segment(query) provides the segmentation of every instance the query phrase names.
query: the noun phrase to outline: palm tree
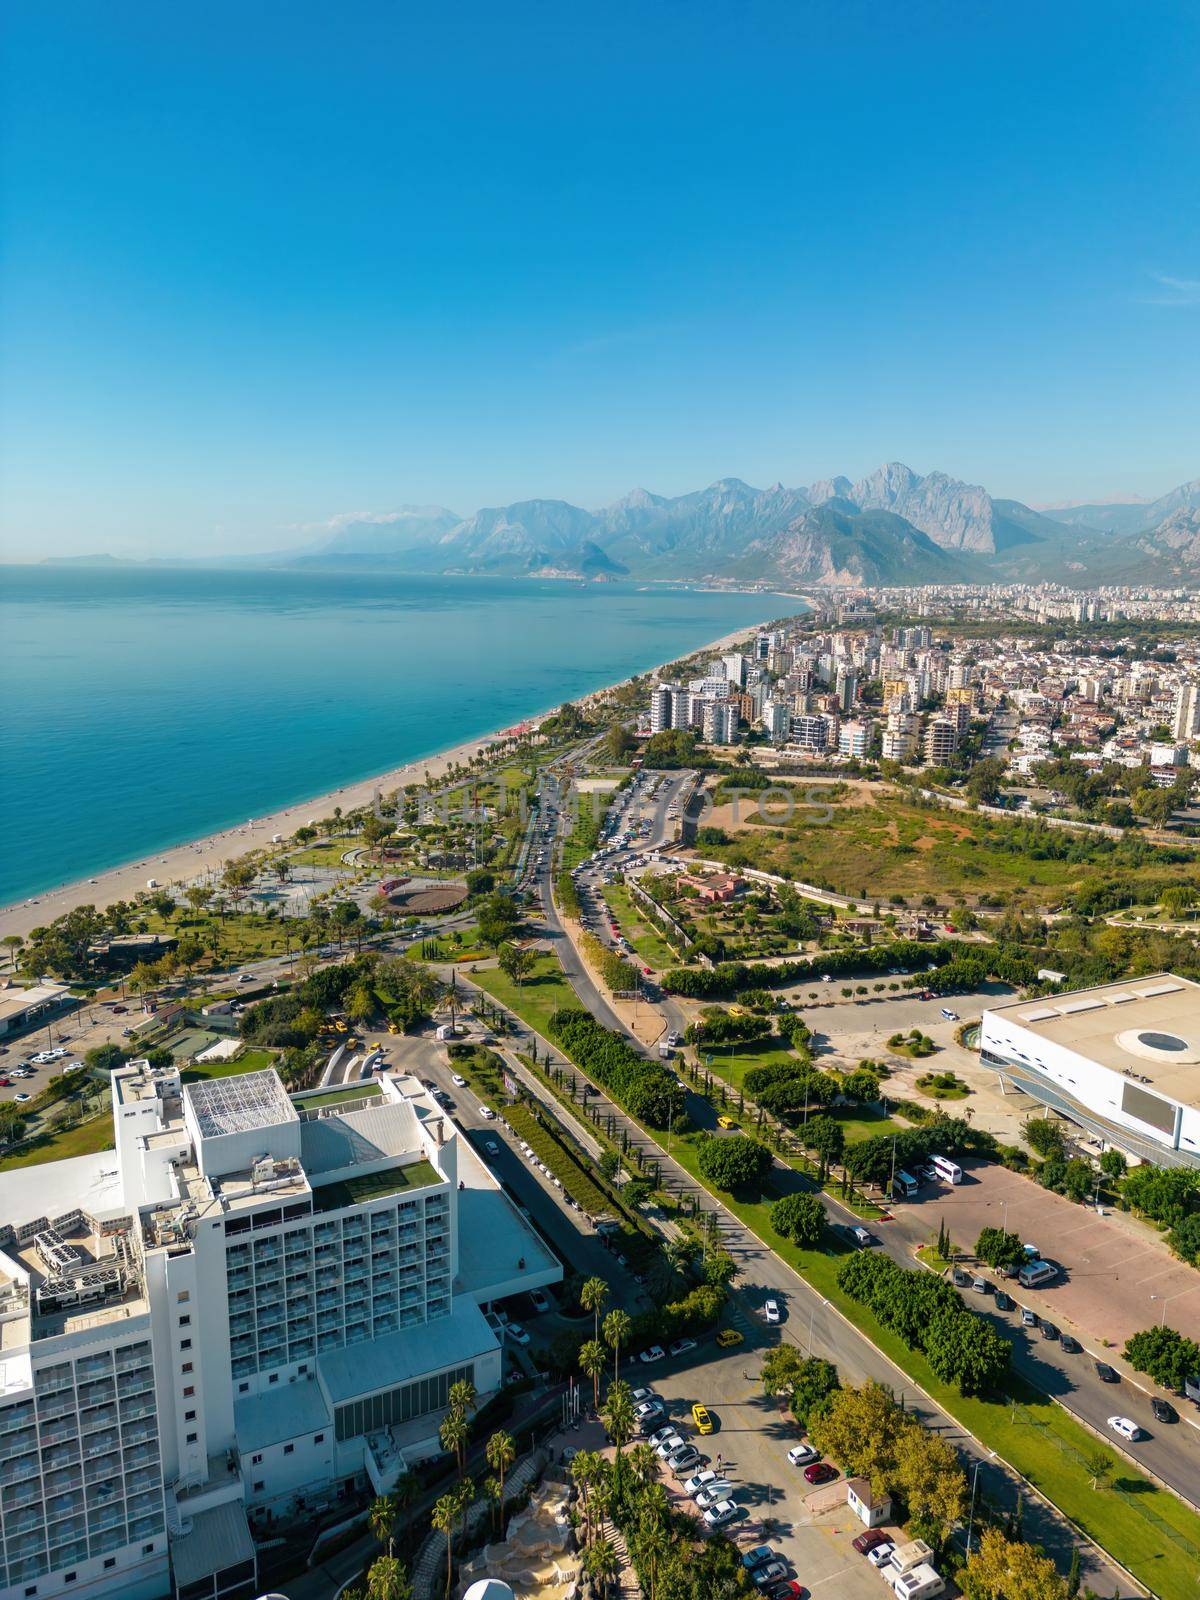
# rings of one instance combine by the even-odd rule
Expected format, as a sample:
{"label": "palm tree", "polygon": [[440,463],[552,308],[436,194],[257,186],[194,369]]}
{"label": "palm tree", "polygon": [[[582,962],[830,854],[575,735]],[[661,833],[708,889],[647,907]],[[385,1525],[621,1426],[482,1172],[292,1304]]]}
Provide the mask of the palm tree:
{"label": "palm tree", "polygon": [[581,1346],[578,1359],[580,1371],[587,1377],[592,1378],[594,1389],[594,1409],[599,1410],[599,1379],[606,1365],[607,1358],[601,1343],[595,1339],[586,1342]]}
{"label": "palm tree", "polygon": [[594,1542],[585,1553],[583,1566],[593,1584],[599,1586],[599,1591],[602,1596],[606,1594],[610,1583],[619,1575],[620,1566],[615,1548],[609,1539],[603,1538]]}
{"label": "palm tree", "polygon": [[448,1402],[451,1409],[460,1413],[465,1417],[468,1412],[474,1408],[477,1397],[477,1391],[475,1385],[469,1379],[461,1379],[451,1385],[448,1392]]}
{"label": "palm tree", "polygon": [[632,1320],[625,1311],[617,1309],[607,1314],[604,1320],[604,1338],[614,1352],[614,1382],[619,1376],[620,1347],[628,1338],[632,1330]]}
{"label": "palm tree", "polygon": [[385,1545],[392,1538],[398,1514],[397,1502],[392,1498],[384,1496],[374,1499],[369,1511],[368,1522],[371,1533],[381,1545]]}
{"label": "palm tree", "polygon": [[458,1515],[462,1518],[462,1528],[464,1539],[466,1534],[466,1516],[475,1498],[475,1487],[471,1478],[463,1476],[455,1491],[455,1495]]}
{"label": "palm tree", "polygon": [[469,1434],[469,1429],[466,1417],[460,1412],[455,1410],[447,1413],[440,1426],[439,1435],[443,1447],[455,1455],[460,1475],[464,1468],[464,1453]]}
{"label": "palm tree", "polygon": [[572,1479],[580,1491],[585,1525],[585,1544],[590,1543],[591,1535],[590,1490],[598,1479],[600,1458],[597,1452],[584,1450],[580,1450],[572,1460],[570,1468]]}
{"label": "palm tree", "polygon": [[658,1461],[654,1451],[650,1444],[644,1441],[640,1441],[630,1449],[628,1460],[631,1471],[636,1482],[643,1487],[654,1482],[658,1474]]}
{"label": "palm tree", "polygon": [[507,1470],[511,1467],[516,1457],[515,1443],[511,1435],[502,1430],[498,1430],[488,1439],[485,1449],[485,1454],[488,1465],[498,1474],[500,1483],[499,1498],[501,1509],[503,1511],[504,1481]]}
{"label": "palm tree", "polygon": [[446,1536],[447,1568],[445,1594],[449,1595],[452,1578],[452,1539],[459,1512],[458,1499],[453,1492],[439,1498],[433,1508],[431,1515],[432,1527]]}
{"label": "palm tree", "polygon": [[502,1487],[500,1479],[490,1474],[483,1482],[483,1492],[491,1503],[490,1521],[493,1532],[497,1530],[497,1512],[502,1510]]}
{"label": "palm tree", "polygon": [[594,1314],[594,1339],[599,1340],[599,1315],[609,1295],[609,1287],[605,1280],[596,1275],[585,1280],[580,1292],[580,1305],[585,1310],[592,1310]]}
{"label": "palm tree", "polygon": [[376,1558],[367,1575],[366,1600],[411,1600],[413,1591],[401,1562],[390,1554]]}
{"label": "palm tree", "polygon": [[633,1432],[634,1418],[631,1392],[628,1385],[616,1380],[609,1390],[602,1413],[602,1419],[617,1448],[618,1460],[623,1446]]}

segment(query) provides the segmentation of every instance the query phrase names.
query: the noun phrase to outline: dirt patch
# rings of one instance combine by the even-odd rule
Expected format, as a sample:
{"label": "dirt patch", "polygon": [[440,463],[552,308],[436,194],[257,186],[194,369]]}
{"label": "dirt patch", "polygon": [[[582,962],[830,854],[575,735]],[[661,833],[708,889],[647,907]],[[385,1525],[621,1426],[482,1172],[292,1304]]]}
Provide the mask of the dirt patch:
{"label": "dirt patch", "polygon": [[419,914],[442,913],[458,907],[467,897],[467,891],[464,885],[449,885],[443,888],[423,888],[408,895],[398,894],[391,897],[392,904],[406,913]]}

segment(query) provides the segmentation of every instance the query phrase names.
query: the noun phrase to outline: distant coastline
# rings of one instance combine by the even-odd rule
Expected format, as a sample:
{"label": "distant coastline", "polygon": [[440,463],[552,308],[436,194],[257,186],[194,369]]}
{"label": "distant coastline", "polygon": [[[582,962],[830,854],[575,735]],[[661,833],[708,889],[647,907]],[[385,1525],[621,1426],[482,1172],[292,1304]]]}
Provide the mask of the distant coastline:
{"label": "distant coastline", "polygon": [[[451,765],[465,760],[506,731],[501,725],[488,733],[412,756],[401,765],[333,787],[315,788],[306,795],[239,822],[228,822],[156,849],[142,850],[128,860],[98,869],[94,874],[80,873],[0,907],[0,934],[25,934],[80,904],[105,905],[143,891],[151,877],[164,884],[189,878],[270,842],[274,833],[289,834],[312,818],[327,816],[335,805],[347,811],[368,803],[376,790],[391,790],[411,782],[436,781]],[[650,675],[686,654],[719,648],[750,633],[758,624],[749,621],[710,640],[676,650],[666,658],[573,698],[583,703],[639,677]],[[559,701],[513,720],[534,723],[547,719],[564,701]],[[796,603],[791,596],[773,596]]]}

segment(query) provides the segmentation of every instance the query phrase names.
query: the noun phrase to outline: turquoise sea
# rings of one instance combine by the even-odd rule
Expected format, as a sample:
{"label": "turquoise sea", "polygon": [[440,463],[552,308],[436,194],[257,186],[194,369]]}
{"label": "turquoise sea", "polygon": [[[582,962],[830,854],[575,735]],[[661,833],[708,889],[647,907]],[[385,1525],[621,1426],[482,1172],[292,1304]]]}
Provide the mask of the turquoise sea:
{"label": "turquoise sea", "polygon": [[7,567],[0,577],[0,906],[386,770],[504,726],[688,651],[721,634],[800,609],[781,597],[611,585],[410,577],[376,573]]}

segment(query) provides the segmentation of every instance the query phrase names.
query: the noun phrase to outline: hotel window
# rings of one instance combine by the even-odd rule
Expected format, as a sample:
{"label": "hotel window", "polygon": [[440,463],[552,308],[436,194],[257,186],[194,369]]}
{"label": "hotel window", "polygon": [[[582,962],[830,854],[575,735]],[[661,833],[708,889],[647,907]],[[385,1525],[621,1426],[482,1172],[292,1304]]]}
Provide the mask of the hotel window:
{"label": "hotel window", "polygon": [[186,1434],[186,1444],[193,1444],[197,1442],[198,1434],[194,1432]]}
{"label": "hotel window", "polygon": [[190,1326],[190,1315],[181,1315],[178,1320],[179,1326],[182,1327]]}
{"label": "hotel window", "polygon": [[193,1363],[189,1362],[185,1362],[181,1364],[181,1373],[186,1375],[192,1373],[193,1369]]}
{"label": "hotel window", "polygon": [[182,1392],[184,1398],[190,1398],[194,1396],[194,1386],[185,1386]]}
{"label": "hotel window", "polygon": [[186,1290],[180,1290],[177,1295],[177,1303],[183,1304],[190,1302],[190,1291],[185,1289]]}
{"label": "hotel window", "polygon": [[185,1412],[185,1421],[194,1421],[196,1416],[195,1410],[189,1410]]}

